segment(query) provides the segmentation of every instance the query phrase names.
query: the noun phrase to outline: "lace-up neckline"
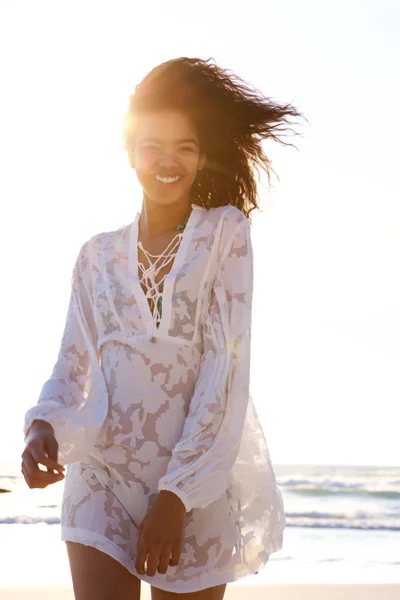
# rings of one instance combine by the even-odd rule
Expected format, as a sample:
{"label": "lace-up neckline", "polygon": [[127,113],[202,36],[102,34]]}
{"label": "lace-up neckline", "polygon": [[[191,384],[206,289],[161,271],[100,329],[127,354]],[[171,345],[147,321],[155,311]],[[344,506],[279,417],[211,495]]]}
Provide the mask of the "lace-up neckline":
{"label": "lace-up neckline", "polygon": [[160,331],[160,335],[167,334],[172,310],[172,298],[176,278],[184,262],[187,250],[198,222],[198,216],[207,209],[192,203],[190,213],[183,229],[177,232],[160,254],[153,254],[145,249],[140,240],[139,222],[141,214],[137,212],[135,219],[132,223],[129,237],[128,260],[128,269],[134,295],[138,301],[145,331],[151,341],[156,341],[155,331]]}
{"label": "lace-up neckline", "polygon": [[144,248],[141,241],[138,241],[138,246],[144,255],[148,263],[147,267],[140,261],[138,261],[139,273],[139,278],[144,292],[157,327],[158,328],[161,320],[162,312],[162,296],[165,279],[169,271],[164,273],[158,282],[157,277],[162,270],[173,262],[177,254],[180,243],[183,236],[183,231],[179,231],[173,238],[161,254],[152,254]]}

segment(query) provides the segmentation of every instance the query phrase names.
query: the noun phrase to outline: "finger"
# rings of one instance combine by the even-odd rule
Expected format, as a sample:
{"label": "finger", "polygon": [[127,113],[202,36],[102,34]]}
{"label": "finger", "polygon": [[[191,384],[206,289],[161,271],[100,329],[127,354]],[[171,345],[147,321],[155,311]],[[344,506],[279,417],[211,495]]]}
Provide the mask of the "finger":
{"label": "finger", "polygon": [[162,574],[166,574],[169,564],[169,560],[171,555],[172,547],[173,546],[169,545],[161,552],[158,568],[158,572]]}
{"label": "finger", "polygon": [[142,534],[143,526],[144,522],[143,520],[140,524],[140,525],[138,529],[138,546],[139,546],[141,534]]}
{"label": "finger", "polygon": [[139,527],[138,531],[137,542],[137,549],[138,551],[141,545],[141,539],[142,527],[142,523]]}
{"label": "finger", "polygon": [[30,452],[37,464],[41,464],[53,470],[61,471],[65,469],[55,461],[48,457],[46,455],[37,442],[38,441],[34,441],[30,447]]}
{"label": "finger", "polygon": [[28,474],[33,474],[37,469],[38,471],[38,466],[37,464],[30,453],[26,453],[23,460],[22,465],[24,467]]}
{"label": "finger", "polygon": [[27,454],[25,458],[23,463],[23,467],[27,475],[30,479],[44,482],[51,483],[62,480],[65,476],[61,473],[53,473],[53,471],[43,471],[39,468],[37,464],[31,455]]}
{"label": "finger", "polygon": [[48,486],[50,482],[45,482],[36,480],[29,474],[26,471],[24,467],[20,470],[23,474],[25,480],[29,488],[33,489],[34,488],[44,488]]}
{"label": "finger", "polygon": [[138,574],[144,574],[145,572],[145,567],[144,567],[148,553],[148,549],[146,545],[142,543],[140,544],[142,545],[138,545],[137,556],[136,555],[135,567]]}
{"label": "finger", "polygon": [[21,468],[21,473],[22,473],[26,482],[29,487],[31,487],[30,477],[29,473],[27,473],[25,468],[23,464]]}
{"label": "finger", "polygon": [[172,566],[178,566],[178,565],[180,561],[181,551],[181,547],[179,544],[178,546],[174,546],[172,549],[172,556],[170,562],[169,560],[169,565]]}
{"label": "finger", "polygon": [[53,436],[49,438],[43,438],[43,444],[42,449],[47,455],[49,459],[54,461],[57,465],[58,463],[57,459],[58,455],[58,444],[55,438]]}
{"label": "finger", "polygon": [[45,471],[40,469],[35,461],[31,455],[27,455],[24,461],[24,465],[27,471],[31,477],[37,479],[50,482],[58,480],[65,477],[63,473],[55,473],[52,471]]}
{"label": "finger", "polygon": [[57,459],[58,455],[58,443],[54,436],[47,437],[47,436],[40,439],[42,453],[43,452],[49,460],[53,460],[56,465],[58,466],[57,471],[63,471],[65,470],[63,466],[59,464]]}
{"label": "finger", "polygon": [[56,473],[55,473],[51,471],[43,471],[39,469],[37,469],[39,470],[35,473],[31,475],[32,479],[39,482],[45,482],[49,484],[54,483],[61,481],[65,478],[64,474]]}
{"label": "finger", "polygon": [[56,473],[43,471],[39,471],[39,475],[31,474],[30,477],[31,483],[36,487],[44,487],[51,484],[64,480],[64,475]]}
{"label": "finger", "polygon": [[161,546],[151,547],[147,561],[147,567],[146,574],[149,576],[154,576],[156,573],[159,562],[161,551]]}

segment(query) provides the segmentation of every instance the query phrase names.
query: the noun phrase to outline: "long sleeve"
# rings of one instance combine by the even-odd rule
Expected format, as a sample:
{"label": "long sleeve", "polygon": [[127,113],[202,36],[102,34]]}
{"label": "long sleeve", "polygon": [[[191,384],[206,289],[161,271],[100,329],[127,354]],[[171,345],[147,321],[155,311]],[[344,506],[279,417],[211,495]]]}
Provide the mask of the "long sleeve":
{"label": "long sleeve", "polygon": [[23,428],[25,437],[34,420],[44,420],[53,426],[59,446],[59,461],[65,464],[77,460],[77,452],[83,454],[91,446],[98,427],[98,419],[94,418],[93,410],[89,413],[87,404],[89,395],[93,389],[92,372],[95,359],[96,337],[96,329],[94,323],[91,296],[91,284],[88,265],[88,241],[82,247],[73,269],[71,294],[65,326],[58,357],[51,375],[44,385],[37,404],[27,411]]}
{"label": "long sleeve", "polygon": [[238,454],[249,398],[251,322],[253,286],[253,256],[250,232],[250,222],[245,217],[236,227],[220,259],[211,293],[210,307],[203,319],[203,353],[198,377],[181,438],[175,446],[165,475],[159,479],[158,489],[171,491],[180,497],[187,511],[196,508],[205,508],[227,490],[231,470]]}

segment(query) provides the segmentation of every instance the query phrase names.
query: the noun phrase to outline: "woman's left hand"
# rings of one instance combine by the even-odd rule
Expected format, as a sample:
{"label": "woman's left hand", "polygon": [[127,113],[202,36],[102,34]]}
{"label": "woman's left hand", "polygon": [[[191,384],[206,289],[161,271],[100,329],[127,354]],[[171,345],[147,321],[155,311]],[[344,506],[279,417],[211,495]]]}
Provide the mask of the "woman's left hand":
{"label": "woman's left hand", "polygon": [[162,490],[156,500],[147,513],[140,525],[135,566],[138,574],[145,574],[145,563],[147,558],[147,576],[155,576],[157,569],[160,574],[166,574],[168,566],[177,566],[179,563],[183,540],[185,521],[185,506],[177,495],[171,492]]}

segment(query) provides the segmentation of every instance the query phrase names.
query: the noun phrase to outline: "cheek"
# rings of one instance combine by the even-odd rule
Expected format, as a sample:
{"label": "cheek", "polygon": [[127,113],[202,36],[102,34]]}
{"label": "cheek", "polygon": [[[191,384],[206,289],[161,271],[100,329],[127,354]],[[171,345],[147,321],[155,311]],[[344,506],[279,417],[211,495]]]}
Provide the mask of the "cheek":
{"label": "cheek", "polygon": [[134,156],[136,171],[144,174],[153,167],[157,159],[156,155],[151,153],[146,153],[136,152]]}
{"label": "cheek", "polygon": [[195,155],[190,156],[182,157],[181,162],[187,173],[193,176],[193,178],[196,174],[198,169],[199,160],[199,156]]}
{"label": "cheek", "polygon": [[148,156],[143,156],[137,155],[137,160],[135,164],[135,169],[136,175],[143,188],[147,188],[150,184],[151,185],[156,164],[156,160],[152,157]]}

